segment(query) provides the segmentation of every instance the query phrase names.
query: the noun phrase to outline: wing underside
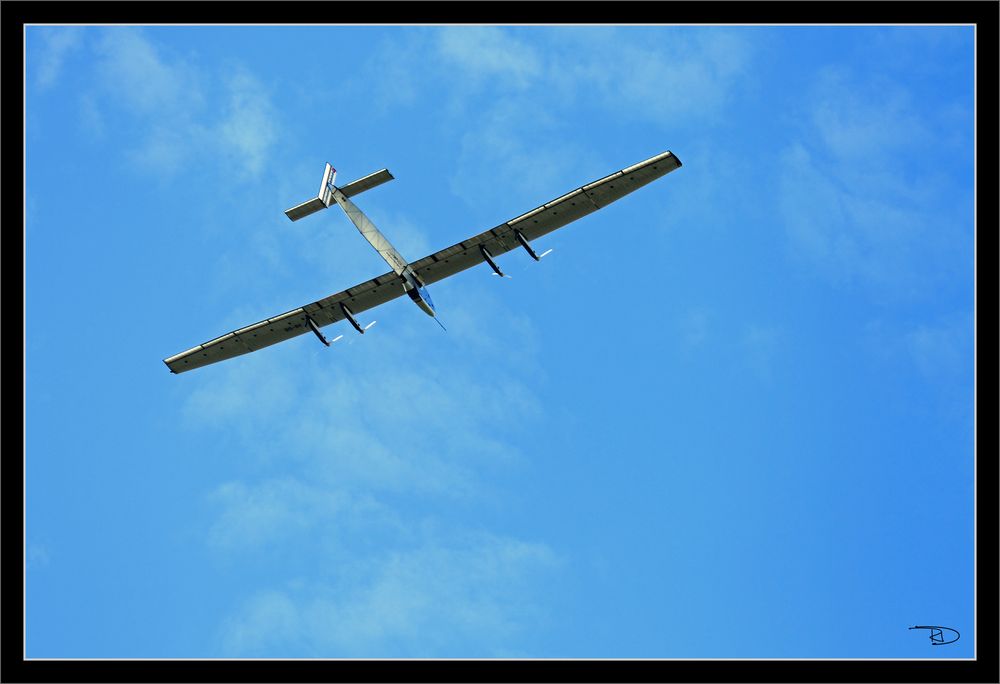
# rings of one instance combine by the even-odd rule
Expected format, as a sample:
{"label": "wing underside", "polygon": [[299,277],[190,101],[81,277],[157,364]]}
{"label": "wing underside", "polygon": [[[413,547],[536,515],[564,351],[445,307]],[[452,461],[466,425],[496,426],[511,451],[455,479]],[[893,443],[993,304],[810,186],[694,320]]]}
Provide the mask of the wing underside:
{"label": "wing underside", "polygon": [[232,332],[166,359],[165,363],[172,372],[180,373],[248,353],[310,332],[306,317],[310,317],[321,327],[345,319],[339,305],[342,301],[354,314],[365,311],[403,295],[404,291],[398,276],[392,271],[378,277],[312,303]]}
{"label": "wing underside", "polygon": [[599,209],[679,167],[682,163],[670,152],[666,152],[572,191],[513,219],[413,263],[412,267],[424,282],[429,284],[481,263],[483,259],[479,250],[479,244],[484,246],[495,256],[520,247],[515,235],[516,229],[529,241],[546,234]]}
{"label": "wing underside", "polygon": [[[494,256],[520,247],[514,230],[530,241],[591,213],[681,166],[679,159],[670,152],[665,152],[570,192],[500,225],[410,264],[424,283],[430,284],[483,262],[478,246],[483,244]],[[380,305],[404,294],[401,277],[391,271],[353,287],[304,306],[229,333],[164,360],[171,372],[179,373],[245,354],[310,332],[307,315],[319,326],[325,326],[345,318],[339,305],[342,301],[352,312],[358,313]]]}

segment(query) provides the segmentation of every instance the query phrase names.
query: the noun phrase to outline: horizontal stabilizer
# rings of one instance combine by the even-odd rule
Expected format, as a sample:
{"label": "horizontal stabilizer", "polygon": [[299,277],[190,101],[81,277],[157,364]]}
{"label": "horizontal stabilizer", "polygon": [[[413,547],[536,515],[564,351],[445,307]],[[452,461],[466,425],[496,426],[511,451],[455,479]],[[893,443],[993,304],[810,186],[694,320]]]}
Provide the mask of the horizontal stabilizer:
{"label": "horizontal stabilizer", "polygon": [[296,221],[323,209],[326,209],[327,207],[323,200],[317,197],[296,206],[285,211],[286,216],[292,221]]}
{"label": "horizontal stabilizer", "polygon": [[340,188],[343,193],[346,197],[351,197],[394,179],[390,172],[386,169],[382,169],[362,178],[352,182]]}
{"label": "horizontal stabilizer", "polygon": [[[285,211],[286,216],[294,222],[328,207],[333,201],[332,197],[336,172],[329,163],[327,163],[320,189],[318,196]],[[386,169],[382,169],[346,185],[340,189],[345,197],[351,197],[394,179],[390,172]]]}

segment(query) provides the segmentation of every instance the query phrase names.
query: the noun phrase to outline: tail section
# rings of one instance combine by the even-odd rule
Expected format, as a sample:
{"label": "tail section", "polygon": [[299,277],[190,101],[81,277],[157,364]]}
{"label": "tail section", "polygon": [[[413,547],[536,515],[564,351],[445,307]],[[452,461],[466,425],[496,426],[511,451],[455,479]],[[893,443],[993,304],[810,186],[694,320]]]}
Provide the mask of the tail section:
{"label": "tail section", "polygon": [[295,221],[317,212],[328,207],[333,200],[333,192],[335,188],[334,182],[336,177],[336,170],[327,162],[324,173],[318,196],[285,211],[286,216],[291,220]]}
{"label": "tail section", "polygon": [[322,182],[320,186],[318,198],[328,207],[332,201],[333,190],[335,190],[336,170],[327,161],[325,168]]}
{"label": "tail section", "polygon": [[352,182],[340,188],[345,197],[351,197],[394,179],[392,175],[386,168],[380,170],[362,178]]}
{"label": "tail section", "polygon": [[[295,221],[329,207],[334,201],[334,192],[338,189],[335,185],[336,170],[327,162],[317,197],[311,199],[285,211],[290,220]],[[383,169],[350,183],[339,189],[344,197],[351,197],[394,179],[389,170]]]}

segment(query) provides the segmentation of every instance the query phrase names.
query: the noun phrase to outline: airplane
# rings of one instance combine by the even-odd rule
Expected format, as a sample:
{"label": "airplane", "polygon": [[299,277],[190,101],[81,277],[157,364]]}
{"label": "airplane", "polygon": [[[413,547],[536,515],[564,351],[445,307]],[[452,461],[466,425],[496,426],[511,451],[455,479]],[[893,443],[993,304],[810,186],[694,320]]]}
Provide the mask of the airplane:
{"label": "airplane", "polygon": [[405,294],[425,313],[436,320],[436,310],[427,286],[483,262],[498,276],[507,277],[495,260],[498,256],[521,246],[536,263],[552,250],[537,254],[529,242],[597,210],[680,167],[682,162],[669,150],[576,189],[498,226],[413,262],[408,262],[350,198],[395,178],[386,168],[340,187],[335,185],[336,169],[326,164],[318,195],[285,211],[290,220],[297,221],[337,204],[364,237],[391,267],[392,271],[314,302],[223,335],[163,360],[171,372],[177,374],[255,351],[311,331],[327,347],[344,335],[329,341],[320,328],[345,319],[359,333],[364,334],[375,322],[362,326],[356,315]]}

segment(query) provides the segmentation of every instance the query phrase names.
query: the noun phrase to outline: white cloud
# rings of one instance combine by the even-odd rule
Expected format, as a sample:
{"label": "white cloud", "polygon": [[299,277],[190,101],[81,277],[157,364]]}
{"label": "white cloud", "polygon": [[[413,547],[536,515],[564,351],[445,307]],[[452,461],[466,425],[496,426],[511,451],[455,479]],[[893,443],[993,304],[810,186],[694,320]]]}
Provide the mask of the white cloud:
{"label": "white cloud", "polygon": [[139,115],[190,114],[204,103],[203,85],[194,66],[177,57],[171,58],[163,55],[160,49],[138,29],[129,27],[106,28],[96,46],[99,59],[99,75],[102,87],[107,93]]}
{"label": "white cloud", "polygon": [[832,178],[828,177],[810,153],[802,145],[795,145],[784,152],[781,159],[783,170],[779,186],[779,209],[785,221],[787,233],[798,251],[812,260],[835,267],[846,269],[856,262],[856,251],[854,233],[847,221],[847,213],[844,204],[846,199]]}
{"label": "white cloud", "polygon": [[308,529],[317,516],[334,516],[345,503],[337,492],[321,492],[292,478],[266,480],[255,487],[238,481],[224,483],[215,489],[209,497],[210,501],[221,509],[221,514],[209,531],[209,544],[217,550],[224,551],[258,548],[274,544]]}
{"label": "white cloud", "polygon": [[935,391],[929,395],[937,406],[946,407],[947,412],[967,411],[969,421],[972,416],[972,390],[975,343],[973,314],[969,311],[958,310],[944,315],[925,315],[921,320],[904,323],[887,318],[873,319],[865,325],[862,341],[868,353],[881,364],[914,375],[922,381],[935,387]]}
{"label": "white cloud", "polygon": [[906,333],[904,337],[906,349],[918,369],[925,378],[934,380],[947,379],[971,378],[973,367],[973,323],[971,315],[959,316],[932,324],[925,323],[917,326]]}
{"label": "white cloud", "polygon": [[781,325],[758,322],[734,320],[732,316],[720,317],[713,311],[695,306],[676,318],[676,327],[680,350],[692,357],[711,359],[711,363],[717,366],[721,363],[730,363],[734,372],[767,383],[773,379],[776,364],[780,363],[782,346],[786,343],[787,332]]}
{"label": "white cloud", "polygon": [[521,202],[544,202],[553,199],[553,194],[567,191],[565,177],[575,177],[574,183],[581,181],[573,171],[581,167],[597,168],[601,166],[584,144],[569,142],[560,135],[558,120],[551,113],[535,112],[529,115],[515,101],[501,100],[479,112],[476,126],[470,126],[462,136],[460,153],[450,180],[450,189],[472,206],[482,203],[484,199],[497,199],[501,196],[516,201],[514,214],[495,217],[498,222],[513,218],[516,214],[534,207],[522,206]]}
{"label": "white cloud", "polygon": [[535,49],[528,43],[514,36],[510,31],[494,26],[455,26],[441,29],[438,35],[438,50],[446,69],[458,80],[476,87],[488,86],[492,90],[520,89],[528,86],[542,71],[541,61]]}
{"label": "white cloud", "polygon": [[299,650],[313,657],[359,656],[364,657],[394,656],[423,657],[465,655],[493,655],[520,631],[531,628],[544,614],[534,607],[537,591],[530,586],[557,566],[557,558],[546,545],[483,534],[473,534],[450,546],[426,540],[415,548],[393,551],[362,562],[347,560],[328,569],[329,579],[304,583],[292,582],[282,590],[265,590],[252,597],[222,626],[222,642],[230,655],[251,656],[280,652],[294,639]]}
{"label": "white cloud", "polygon": [[218,133],[223,149],[227,150],[240,172],[246,175],[258,175],[265,165],[269,150],[276,143],[275,114],[270,98],[260,82],[251,74],[241,69],[226,79],[226,90],[229,101],[225,117],[218,125]]}
{"label": "white cloud", "polygon": [[778,182],[779,210],[794,254],[817,271],[839,283],[872,286],[885,296],[905,296],[943,282],[967,271],[961,255],[965,245],[971,245],[971,195],[957,187],[954,179],[941,174],[932,162],[932,133],[938,124],[928,118],[911,93],[897,86],[851,78],[841,72],[825,72],[817,81],[814,92],[807,94],[797,138],[781,152]]}
{"label": "white cloud", "polygon": [[223,483],[209,493],[207,501],[217,515],[207,534],[208,547],[221,559],[242,561],[247,558],[258,558],[264,566],[267,558],[290,553],[301,554],[305,548],[320,556],[329,556],[347,548],[358,554],[367,539],[376,538],[386,545],[407,543],[412,535],[407,526],[413,521],[404,518],[392,507],[357,485],[318,477],[291,458],[285,470],[299,475],[281,474],[254,482],[234,480]]}
{"label": "white cloud", "polygon": [[885,86],[876,93],[851,82],[844,73],[836,71],[825,71],[819,77],[811,114],[812,125],[820,144],[834,157],[845,162],[869,167],[882,164],[894,166],[889,154],[906,147],[916,145],[930,148],[931,137],[908,93],[898,87]]}
{"label": "white cloud", "polygon": [[397,113],[397,108],[410,106],[420,97],[426,68],[426,54],[429,49],[430,40],[424,31],[397,31],[391,39],[383,39],[369,57],[363,68],[362,79],[364,83],[364,91],[371,99],[375,111],[382,114]]}
{"label": "white cloud", "polygon": [[269,591],[260,593],[248,602],[239,618],[228,621],[225,628],[225,647],[228,652],[238,654],[255,653],[263,646],[286,645],[299,637],[300,623],[301,618],[295,605],[290,598],[280,592]]}
{"label": "white cloud", "polygon": [[127,151],[128,156],[133,163],[142,168],[146,169],[160,177],[175,173],[181,169],[195,150],[191,145],[192,137],[199,137],[204,133],[197,127],[192,125],[187,127],[175,125],[171,121],[150,124],[145,137],[138,146]]}
{"label": "white cloud", "polygon": [[100,108],[98,104],[98,99],[94,93],[88,93],[80,96],[78,111],[80,115],[80,121],[82,129],[93,139],[99,139],[104,137],[107,128]]}
{"label": "white cloud", "polygon": [[558,71],[576,71],[580,77],[574,87],[584,89],[594,84],[605,107],[615,107],[621,109],[623,117],[654,121],[665,126],[676,125],[679,120],[688,118],[711,119],[719,115],[746,73],[752,56],[749,44],[736,33],[712,31],[662,33],[655,41],[644,34],[638,39],[631,39],[629,29],[622,28],[609,35],[610,42],[602,44],[605,48],[580,51],[580,61],[568,55]]}
{"label": "white cloud", "polygon": [[51,556],[47,546],[39,543],[32,543],[28,545],[26,555],[26,567],[29,569],[36,569],[45,567],[49,565],[51,561]]}
{"label": "white cloud", "polygon": [[[550,563],[552,552],[547,545],[492,534],[444,521],[463,520],[462,514],[442,516],[435,511],[500,505],[501,496],[484,475],[518,466],[519,454],[509,440],[530,429],[542,408],[519,374],[537,370],[535,333],[527,319],[505,308],[474,286],[447,291],[447,320],[453,331],[445,334],[422,314],[399,307],[391,328],[377,327],[363,338],[344,328],[345,339],[327,350],[311,339],[232,360],[199,376],[192,374],[185,413],[192,428],[222,430],[234,440],[233,455],[219,454],[219,458],[243,465],[206,495],[215,515],[204,540],[219,558],[267,564],[267,559],[308,548],[317,560],[305,573],[284,572],[287,583],[259,587],[222,626],[225,650],[236,655],[308,651],[315,655],[446,651],[457,635],[488,643],[491,637],[514,640],[539,597],[534,593],[536,571]],[[507,338],[502,342],[480,333],[486,316],[500,317]],[[484,350],[495,350],[495,363],[488,374],[463,359],[480,357]],[[441,335],[438,346],[426,344],[426,335]],[[293,588],[303,582],[309,591]]]}
{"label": "white cloud", "polygon": [[[476,468],[508,462],[516,456],[489,428],[497,414],[504,414],[509,421],[524,421],[538,414],[540,404],[521,383],[500,373],[484,377],[478,370],[440,356],[414,361],[411,351],[417,337],[427,334],[431,322],[422,316],[390,333],[376,328],[362,340],[345,328],[345,338],[329,349],[313,346],[313,353],[304,357],[305,344],[292,349],[271,348],[229,362],[192,389],[183,409],[190,426],[225,426],[246,441],[248,452],[267,453],[269,444],[280,445],[280,459],[285,467],[305,467],[314,482],[360,487],[371,491],[428,493],[449,498],[468,498],[476,491]],[[531,365],[532,331],[523,332],[525,363]],[[474,335],[455,344],[482,344]],[[515,429],[505,421],[503,432]],[[456,306],[449,311],[456,314],[463,308]],[[346,368],[365,368],[361,373]]]}
{"label": "white cloud", "polygon": [[681,339],[688,348],[701,347],[710,337],[712,324],[712,316],[709,311],[702,309],[694,309],[685,313],[678,323]]}
{"label": "white cloud", "polygon": [[[568,110],[579,112],[583,106],[612,115],[622,124],[655,124],[663,130],[692,119],[710,121],[721,115],[734,95],[750,77],[754,56],[750,43],[737,32],[724,29],[690,29],[626,27],[562,27],[540,30],[535,35],[546,40],[546,50],[542,51],[544,77],[536,80],[535,95],[554,94],[554,100]],[[528,105],[525,112],[531,116],[538,111]]]}
{"label": "white cloud", "polygon": [[184,406],[184,416],[193,425],[207,426],[225,422],[245,426],[259,419],[283,417],[296,402],[298,389],[291,375],[279,371],[277,360],[272,355],[258,354],[243,357],[244,363],[234,362],[225,367],[221,377],[216,376],[211,382],[200,384],[192,390]]}
{"label": "white cloud", "polygon": [[37,31],[41,41],[40,49],[38,53],[38,60],[35,67],[36,82],[40,88],[47,89],[53,86],[58,79],[63,66],[70,54],[82,46],[82,33],[80,29],[75,27],[38,27]]}
{"label": "white cloud", "polygon": [[[424,79],[443,82],[445,115],[462,120],[461,154],[451,181],[451,190],[473,204],[493,189],[499,176],[514,197],[532,195],[540,202],[551,198],[537,195],[541,188],[554,187],[575,169],[590,168],[596,174],[606,170],[608,162],[626,165],[635,159],[605,160],[595,157],[592,142],[594,135],[615,138],[615,127],[586,120],[610,116],[619,126],[654,125],[657,134],[689,119],[710,120],[719,116],[748,74],[753,55],[748,42],[732,31],[649,31],[636,28],[553,28],[451,27],[439,35],[444,60],[428,55]],[[471,98],[485,82],[489,83],[491,98]]]}
{"label": "white cloud", "polygon": [[105,120],[117,109],[121,110],[133,144],[123,151],[132,163],[161,177],[175,173],[195,159],[205,162],[217,159],[226,165],[237,169],[236,177],[254,177],[263,170],[278,135],[276,110],[264,85],[247,70],[237,67],[226,73],[212,74],[191,60],[171,53],[139,29],[130,27],[105,28],[96,45],[96,91],[83,96],[85,129],[98,131],[106,127]]}

